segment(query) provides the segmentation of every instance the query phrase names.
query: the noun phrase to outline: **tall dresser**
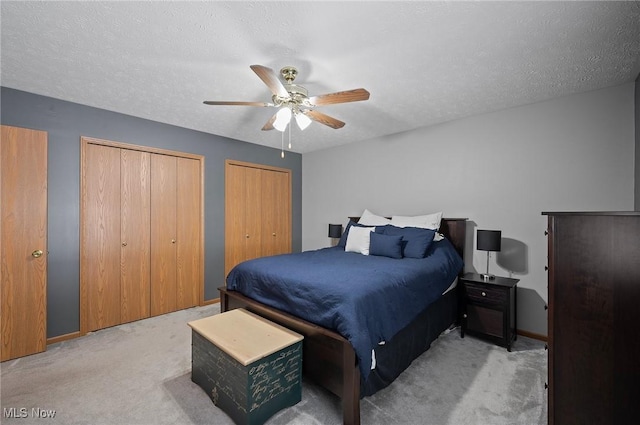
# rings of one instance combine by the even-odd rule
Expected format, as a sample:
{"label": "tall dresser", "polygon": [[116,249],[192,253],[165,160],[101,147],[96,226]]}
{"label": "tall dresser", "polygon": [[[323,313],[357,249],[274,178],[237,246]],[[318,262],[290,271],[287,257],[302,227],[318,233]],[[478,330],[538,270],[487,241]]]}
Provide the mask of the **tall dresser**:
{"label": "tall dresser", "polygon": [[638,423],[637,407],[640,399],[640,212],[543,212],[548,218],[548,322],[549,424],[617,424]]}

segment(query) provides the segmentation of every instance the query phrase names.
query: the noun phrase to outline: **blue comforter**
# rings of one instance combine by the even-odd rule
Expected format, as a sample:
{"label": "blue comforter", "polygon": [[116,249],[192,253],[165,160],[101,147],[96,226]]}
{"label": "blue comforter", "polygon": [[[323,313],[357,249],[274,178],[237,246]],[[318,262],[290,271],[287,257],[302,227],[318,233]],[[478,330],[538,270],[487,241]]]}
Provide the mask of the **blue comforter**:
{"label": "blue comforter", "polygon": [[389,340],[449,287],[463,266],[462,260],[449,241],[444,239],[431,245],[427,257],[422,259],[407,258],[395,259],[379,256],[367,256],[352,252],[346,252],[340,247],[327,248],[299,253],[264,257],[243,262],[232,269],[227,278],[227,288],[241,293],[255,300],[337,332],[351,342],[357,356],[362,377],[365,381],[371,369],[371,351],[380,342]]}

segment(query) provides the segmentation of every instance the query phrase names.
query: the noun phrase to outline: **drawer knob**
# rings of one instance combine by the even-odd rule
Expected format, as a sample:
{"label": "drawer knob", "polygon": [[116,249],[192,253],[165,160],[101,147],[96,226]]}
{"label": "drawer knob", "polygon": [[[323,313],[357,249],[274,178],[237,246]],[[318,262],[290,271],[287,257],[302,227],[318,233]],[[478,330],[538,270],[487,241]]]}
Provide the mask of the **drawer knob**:
{"label": "drawer knob", "polygon": [[465,314],[467,313],[463,314],[463,318],[467,319],[465,318],[467,318],[467,314]]}
{"label": "drawer knob", "polygon": [[486,293],[484,292],[482,292],[482,296],[485,297],[486,295]]}

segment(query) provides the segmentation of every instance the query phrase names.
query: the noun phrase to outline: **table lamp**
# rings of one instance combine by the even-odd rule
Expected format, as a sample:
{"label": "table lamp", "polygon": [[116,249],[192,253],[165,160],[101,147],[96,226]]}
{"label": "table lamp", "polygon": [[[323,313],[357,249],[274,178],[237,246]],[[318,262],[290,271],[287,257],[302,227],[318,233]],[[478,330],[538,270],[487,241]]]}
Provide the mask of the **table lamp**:
{"label": "table lamp", "polygon": [[482,273],[481,276],[486,280],[490,280],[495,278],[495,275],[489,274],[489,260],[491,252],[499,252],[501,249],[501,231],[495,230],[477,230],[477,250],[482,251],[487,251],[487,260],[486,273]]}

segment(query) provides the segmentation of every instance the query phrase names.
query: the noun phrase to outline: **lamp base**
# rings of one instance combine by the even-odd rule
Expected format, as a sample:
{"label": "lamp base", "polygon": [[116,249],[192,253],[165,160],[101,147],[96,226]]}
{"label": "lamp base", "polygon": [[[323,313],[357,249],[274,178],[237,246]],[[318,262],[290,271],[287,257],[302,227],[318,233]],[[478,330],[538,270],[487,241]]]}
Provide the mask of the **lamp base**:
{"label": "lamp base", "polygon": [[479,275],[484,279],[482,280],[491,280],[495,279],[495,275],[487,273],[483,273]]}

